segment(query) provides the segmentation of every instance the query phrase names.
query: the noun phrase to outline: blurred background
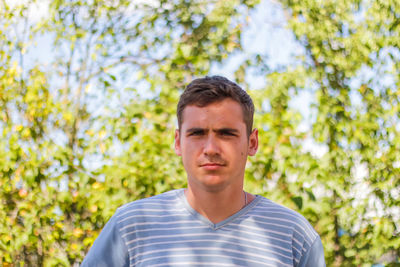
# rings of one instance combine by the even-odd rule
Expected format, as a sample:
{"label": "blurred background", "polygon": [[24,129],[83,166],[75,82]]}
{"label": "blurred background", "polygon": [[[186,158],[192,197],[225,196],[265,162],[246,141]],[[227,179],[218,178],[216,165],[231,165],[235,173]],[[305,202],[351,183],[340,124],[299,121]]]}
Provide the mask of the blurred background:
{"label": "blurred background", "polygon": [[0,264],[4,266],[75,266],[79,264],[104,225],[118,207],[128,202],[186,186],[186,177],[179,158],[173,152],[173,139],[177,121],[175,116],[177,100],[185,85],[193,79],[207,75],[223,75],[237,82],[253,97],[256,106],[255,125],[259,130],[260,148],[257,155],[249,159],[246,175],[246,190],[266,197],[298,211],[309,220],[321,236],[328,266],[400,266],[400,2],[396,0],[262,0],[135,0],[90,0],[0,0]]}

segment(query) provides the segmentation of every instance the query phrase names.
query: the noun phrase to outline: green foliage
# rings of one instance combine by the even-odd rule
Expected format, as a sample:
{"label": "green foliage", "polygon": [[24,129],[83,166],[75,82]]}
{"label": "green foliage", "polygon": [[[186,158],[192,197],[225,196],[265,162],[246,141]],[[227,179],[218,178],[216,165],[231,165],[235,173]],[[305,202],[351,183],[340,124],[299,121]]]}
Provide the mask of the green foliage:
{"label": "green foliage", "polygon": [[[220,61],[230,53],[240,49],[240,32],[245,19],[236,8],[246,12],[254,3],[202,1],[178,1],[142,2],[122,1],[51,1],[49,7],[41,1],[31,1],[25,5],[1,1],[0,104],[0,129],[2,134],[0,144],[0,200],[0,265],[69,266],[80,262],[106,222],[119,206],[130,201],[185,186],[185,176],[178,157],[172,152],[175,123],[175,108],[180,91],[185,83],[194,77],[208,73],[211,63]],[[39,45],[51,43],[49,51],[43,51]],[[41,16],[40,8],[46,11]]]}
{"label": "green foliage", "polygon": [[[207,75],[213,63],[223,63],[233,54],[244,56],[244,61],[235,71],[236,79],[247,88],[246,79],[252,69],[267,80],[264,88],[250,91],[257,107],[255,124],[260,133],[260,150],[249,162],[245,177],[248,191],[266,196],[300,212],[313,224],[322,237],[328,266],[369,266],[377,262],[394,267],[400,260],[399,214],[400,198],[399,72],[400,68],[399,33],[400,4],[396,1],[311,1],[282,0],[281,4],[287,15],[287,25],[304,51],[290,66],[273,70],[263,55],[249,55],[242,46],[242,39],[248,25],[250,11],[259,6],[258,1],[126,1],[100,1],[56,0],[47,5],[40,1],[30,1],[25,5],[0,1],[0,191],[0,264],[7,266],[69,266],[80,262],[104,225],[118,207],[127,202],[185,186],[185,173],[173,149],[176,103],[183,86],[195,77]],[[311,118],[303,118],[300,111],[291,101],[304,94],[312,97]],[[322,151],[316,153],[310,144]]]}
{"label": "green foliage", "polygon": [[[298,42],[305,50],[304,56],[297,59],[296,68],[267,74],[268,86],[259,98],[270,103],[270,111],[262,114],[259,122],[267,132],[261,131],[261,139],[267,141],[257,159],[261,164],[252,164],[248,174],[258,184],[266,177],[272,177],[262,185],[271,197],[299,209],[315,226],[322,237],[328,266],[369,266],[375,263],[398,265],[400,257],[399,191],[400,179],[399,142],[400,138],[399,101],[399,59],[399,29],[400,4],[396,1],[282,1],[282,6],[286,10],[288,25],[293,32]],[[295,108],[287,103],[295,94],[305,94],[312,97],[311,118],[312,130],[299,131]],[[325,152],[321,155],[310,153],[304,146],[306,139]],[[273,191],[277,186],[281,191]]]}

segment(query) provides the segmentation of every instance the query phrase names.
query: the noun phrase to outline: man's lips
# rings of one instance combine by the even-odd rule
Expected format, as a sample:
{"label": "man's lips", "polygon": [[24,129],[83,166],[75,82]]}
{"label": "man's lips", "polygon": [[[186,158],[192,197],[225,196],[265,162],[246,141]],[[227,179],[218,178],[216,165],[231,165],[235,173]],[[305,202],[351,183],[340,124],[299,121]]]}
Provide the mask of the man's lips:
{"label": "man's lips", "polygon": [[205,164],[200,164],[200,167],[204,168],[202,169],[211,170],[216,170],[226,165],[219,163],[203,163]]}

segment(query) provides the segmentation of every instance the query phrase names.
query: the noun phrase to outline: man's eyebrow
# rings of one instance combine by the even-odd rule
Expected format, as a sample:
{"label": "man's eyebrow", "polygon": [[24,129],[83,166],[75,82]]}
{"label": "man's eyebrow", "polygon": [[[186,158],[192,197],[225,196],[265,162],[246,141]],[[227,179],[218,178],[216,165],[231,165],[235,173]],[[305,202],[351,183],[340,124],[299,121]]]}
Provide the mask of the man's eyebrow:
{"label": "man's eyebrow", "polygon": [[[240,132],[238,129],[226,127],[227,128],[220,128],[211,130],[214,132],[221,133],[234,133],[236,134]],[[186,133],[203,132],[205,132],[209,130],[207,129],[198,127],[194,127],[186,130]]]}
{"label": "man's eyebrow", "polygon": [[190,128],[185,131],[188,133],[198,132],[201,131],[205,131],[205,129],[204,128],[196,127],[192,127],[194,128]]}
{"label": "man's eyebrow", "polygon": [[221,132],[219,133],[224,132],[235,133],[239,133],[239,130],[234,128],[222,128],[213,130],[215,132]]}

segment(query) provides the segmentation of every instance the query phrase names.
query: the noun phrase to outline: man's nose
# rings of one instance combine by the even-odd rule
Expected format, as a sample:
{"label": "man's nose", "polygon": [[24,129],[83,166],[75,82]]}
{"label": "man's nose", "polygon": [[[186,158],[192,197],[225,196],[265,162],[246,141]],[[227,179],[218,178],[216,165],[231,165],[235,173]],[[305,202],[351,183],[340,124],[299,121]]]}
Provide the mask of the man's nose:
{"label": "man's nose", "polygon": [[204,154],[209,155],[213,155],[218,154],[220,153],[219,148],[219,146],[217,138],[212,134],[208,135],[208,136],[204,145]]}

